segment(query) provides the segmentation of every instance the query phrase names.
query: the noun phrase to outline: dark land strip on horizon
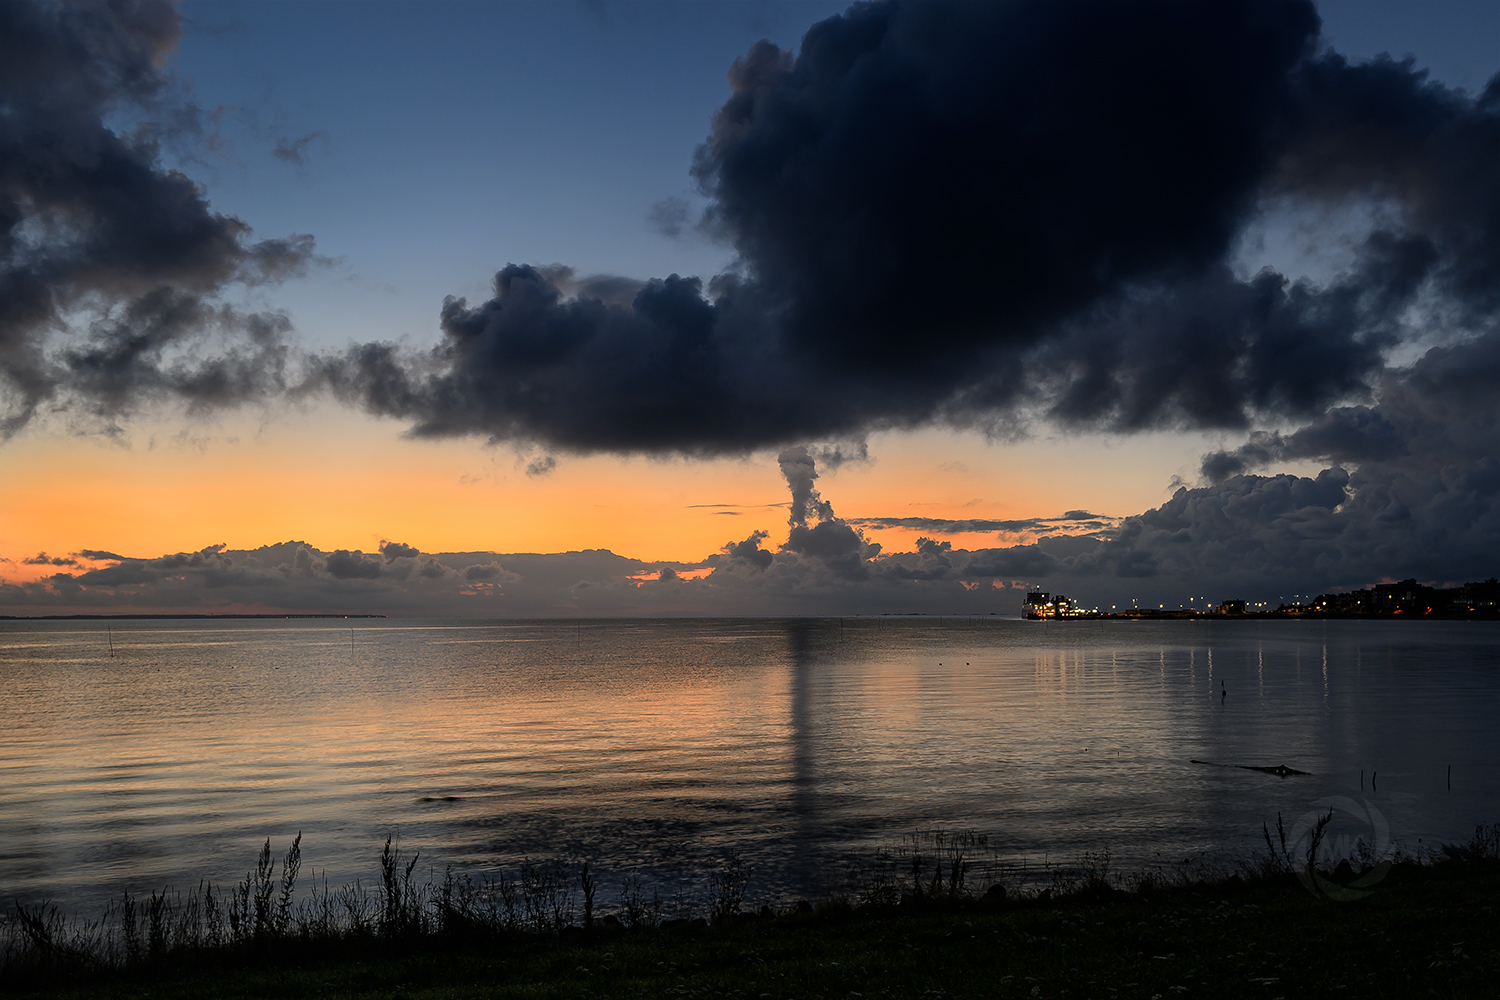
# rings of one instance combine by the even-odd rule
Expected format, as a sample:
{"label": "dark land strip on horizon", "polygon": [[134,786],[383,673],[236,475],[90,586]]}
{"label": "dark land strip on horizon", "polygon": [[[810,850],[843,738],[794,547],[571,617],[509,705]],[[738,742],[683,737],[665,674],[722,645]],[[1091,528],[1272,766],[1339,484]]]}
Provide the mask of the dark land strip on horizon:
{"label": "dark land strip on horizon", "polygon": [[0,615],[0,621],[74,621],[97,620],[207,620],[310,619],[387,619],[387,614],[349,614],[331,613],[321,614],[299,613],[267,613],[261,614],[237,613],[207,614],[203,613],[159,614],[144,614],[123,613],[119,614],[91,614],[24,616]]}

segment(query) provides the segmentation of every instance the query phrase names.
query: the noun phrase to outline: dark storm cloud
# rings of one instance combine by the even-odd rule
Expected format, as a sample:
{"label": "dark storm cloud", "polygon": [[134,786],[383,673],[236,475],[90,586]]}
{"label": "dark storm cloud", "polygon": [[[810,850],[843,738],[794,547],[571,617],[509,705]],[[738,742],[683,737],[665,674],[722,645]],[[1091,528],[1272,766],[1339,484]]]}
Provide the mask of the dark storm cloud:
{"label": "dark storm cloud", "polygon": [[1452,302],[1488,318],[1500,304],[1500,113],[1500,76],[1494,77],[1476,99],[1429,81],[1410,63],[1384,59],[1353,65],[1334,53],[1304,65],[1296,77],[1297,96],[1282,127],[1287,135],[1284,153],[1271,180],[1278,191],[1336,197],[1357,193],[1393,199],[1402,209],[1406,232],[1386,235],[1393,246],[1405,241],[1409,246],[1391,254],[1374,273],[1369,295],[1401,295],[1429,272],[1452,297]]}
{"label": "dark storm cloud", "polygon": [[[1099,602],[1153,594],[1180,601],[1188,584],[1196,594],[1215,589],[1222,596],[1263,597],[1363,587],[1380,580],[1413,577],[1430,583],[1451,584],[1494,576],[1500,569],[1500,333],[1493,330],[1466,341],[1433,348],[1409,366],[1384,372],[1370,404],[1336,407],[1291,431],[1255,433],[1238,447],[1204,456],[1203,473],[1209,485],[1181,489],[1159,508],[1122,520],[1116,527],[1069,553],[1056,548],[1064,539],[1042,539],[1036,551],[1051,558],[1015,573],[1018,548],[973,554],[967,571],[974,572],[993,561],[997,577],[1049,581],[1049,585],[1094,594]],[[1250,475],[1254,469],[1290,460],[1333,463],[1314,477]]]}
{"label": "dark storm cloud", "polygon": [[774,557],[772,553],[761,548],[761,543],[770,535],[767,531],[757,530],[743,541],[726,543],[723,550],[731,559],[739,560],[756,569],[763,571],[771,565]]}
{"label": "dark storm cloud", "polygon": [[123,561],[126,557],[104,550],[98,550],[84,549],[73,554],[92,561]]}
{"label": "dark storm cloud", "polygon": [[79,561],[70,557],[50,557],[44,552],[39,552],[36,556],[20,560],[24,565],[57,566],[77,566]]}
{"label": "dark storm cloud", "polygon": [[387,563],[403,558],[414,558],[422,554],[420,550],[406,544],[387,540],[383,540],[379,546],[379,551]]}
{"label": "dark storm cloud", "polygon": [[[199,410],[262,397],[283,390],[288,330],[278,314],[239,314],[216,300],[229,285],[273,283],[301,273],[315,259],[310,236],[252,242],[243,220],[214,212],[193,180],[160,164],[160,143],[197,128],[197,111],[181,100],[160,68],[178,44],[179,16],[169,3],[144,0],[138,3],[65,4],[10,2],[0,5],[0,382],[6,389],[0,413],[0,435],[11,436],[49,402],[80,407],[108,424],[149,400],[173,400]],[[146,124],[122,134],[105,123],[122,115],[139,115]]]}
{"label": "dark storm cloud", "polygon": [[382,574],[382,568],[378,559],[364,556],[360,551],[336,550],[328,555],[325,564],[329,574],[338,580],[361,579],[376,579]]}
{"label": "dark storm cloud", "polygon": [[78,585],[97,588],[107,587],[111,588],[118,587],[154,583],[160,579],[162,574],[150,568],[145,561],[131,560],[111,566],[82,573],[72,577]]}
{"label": "dark storm cloud", "polygon": [[1282,461],[1311,459],[1358,465],[1367,477],[1382,469],[1414,475],[1433,466],[1452,470],[1500,454],[1500,331],[1491,331],[1471,340],[1432,349],[1409,367],[1388,371],[1379,386],[1377,400],[1369,405],[1337,407],[1292,432],[1257,432],[1237,448],[1204,455],[1202,470],[1205,479],[1216,481]]}
{"label": "dark storm cloud", "polygon": [[782,549],[816,560],[843,579],[858,580],[866,578],[869,572],[865,560],[872,558],[880,552],[879,544],[867,543],[858,531],[836,515],[830,502],[823,499],[813,483],[819,477],[816,460],[803,445],[783,450],[778,457],[779,467],[791,493],[788,537]]}
{"label": "dark storm cloud", "polygon": [[1171,267],[1193,272],[1226,249],[1270,154],[1263,141],[1286,92],[1289,73],[1310,48],[1318,23],[1310,7],[1247,5],[1128,5],[1107,4],[881,5],[854,8],[809,30],[796,57],[762,41],[736,63],[730,74],[732,92],[695,164],[695,175],[716,200],[710,209],[787,314],[784,330],[793,352],[831,366],[853,365],[873,376],[903,372],[951,381],[947,366],[972,352],[1023,347],[1024,339],[1117,292],[1125,283]]}
{"label": "dark storm cloud", "polygon": [[[707,283],[675,275],[595,296],[564,268],[505,267],[485,303],[448,300],[442,311],[443,342],[425,357],[370,343],[320,361],[310,381],[375,412],[409,419],[419,435],[476,434],[578,451],[719,453],[940,421],[1002,433],[1039,416],[1076,428],[1251,427],[1257,419],[1312,419],[1331,407],[1368,402],[1391,346],[1409,335],[1414,305],[1458,332],[1495,319],[1500,294],[1500,82],[1476,99],[1430,82],[1411,66],[1386,60],[1355,65],[1319,47],[1319,19],[1309,3],[878,3],[857,6],[808,30],[796,54],[761,41],[730,68],[730,92],[692,166],[709,206],[699,224],[734,244],[739,263]],[[1243,279],[1230,266],[1238,238],[1273,204],[1339,205],[1353,199],[1386,208],[1336,279],[1318,285],[1266,270]],[[671,229],[686,224],[675,201],[662,215]]]}
{"label": "dark storm cloud", "polygon": [[833,517],[832,505],[822,499],[814,484],[819,475],[815,460],[803,445],[784,450],[778,457],[779,468],[792,495],[788,523],[794,526],[806,526],[809,520],[818,521]]}
{"label": "dark storm cloud", "polygon": [[[768,439],[763,426],[777,423],[781,439],[801,433],[791,376],[750,339],[736,345],[723,342],[718,307],[703,298],[699,280],[674,276],[645,283],[627,306],[584,295],[567,299],[551,276],[532,266],[510,265],[495,276],[495,298],[471,309],[463,299],[448,299],[442,311],[443,344],[425,359],[405,356],[390,344],[357,345],[338,357],[323,358],[314,365],[310,385],[325,385],[340,397],[363,405],[369,412],[413,419],[417,435],[480,434],[502,439],[535,440],[557,447],[597,450],[710,452],[753,448]],[[782,411],[725,407],[725,393],[740,395],[740,378],[757,379],[756,368],[764,372],[763,390],[786,398]],[[805,399],[814,393],[808,380],[798,377]],[[765,395],[744,402],[764,403]]]}
{"label": "dark storm cloud", "polygon": [[1394,297],[1384,309],[1375,312],[1364,303],[1364,273],[1322,290],[1266,270],[1247,282],[1239,282],[1222,265],[1188,283],[1142,292],[1126,301],[1110,302],[1035,353],[1034,383],[1052,386],[1050,413],[1067,424],[1135,430],[1166,424],[1203,427],[1243,428],[1255,413],[1307,416],[1350,396],[1363,396],[1383,365],[1382,350],[1397,342],[1386,326],[1411,296]]}
{"label": "dark storm cloud", "polygon": [[[1391,346],[1419,332],[1441,342],[1488,328],[1500,306],[1500,80],[1475,97],[1431,82],[1409,63],[1352,63],[1320,46],[1318,15],[1307,2],[1082,2],[866,3],[811,27],[794,53],[760,41],[729,68],[729,92],[691,166],[708,208],[694,221],[682,198],[661,203],[656,222],[670,232],[692,224],[733,244],[736,264],[713,278],[581,276],[563,265],[504,267],[485,302],[445,301],[438,347],[423,353],[371,342],[300,363],[283,316],[241,314],[219,301],[227,286],[282,281],[317,260],[308,236],[253,242],[244,221],[214,212],[190,178],[162,167],[157,144],[200,127],[161,67],[177,43],[178,17],[170,5],[5,4],[0,19],[0,377],[7,391],[0,432],[11,434],[47,406],[80,408],[105,429],[148,400],[171,400],[197,411],[266,398],[293,384],[409,421],[417,435],[471,434],[535,445],[544,450],[719,454],[940,422],[1010,435],[1034,420],[1124,431],[1163,426],[1250,429],[1370,403]],[[1316,209],[1371,205],[1373,223],[1338,276],[1319,284],[1233,270],[1240,238],[1277,205]],[[297,163],[319,132],[281,141],[273,155]],[[105,127],[124,113],[152,123],[124,134]]]}

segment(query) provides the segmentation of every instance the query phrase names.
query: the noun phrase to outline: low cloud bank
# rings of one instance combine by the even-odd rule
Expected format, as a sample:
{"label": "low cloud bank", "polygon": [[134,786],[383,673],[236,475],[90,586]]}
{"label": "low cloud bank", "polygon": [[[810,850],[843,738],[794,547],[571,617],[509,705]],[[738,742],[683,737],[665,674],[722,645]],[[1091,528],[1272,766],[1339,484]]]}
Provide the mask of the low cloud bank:
{"label": "low cloud bank", "polygon": [[[1056,518],[996,522],[921,520],[928,531],[910,552],[887,552],[864,531],[881,525],[917,526],[902,518],[841,519],[818,488],[818,461],[804,446],[785,449],[778,459],[791,499],[782,542],[760,526],[697,563],[649,562],[599,550],[548,554],[426,553],[404,542],[384,541],[376,553],[319,549],[296,540],[241,552],[219,546],[147,559],[96,550],[24,559],[26,565],[59,569],[34,583],[0,584],[0,609],[13,614],[139,611],[271,611],[488,616],[776,614],[1014,614],[1027,584],[1064,592],[1095,605],[1179,603],[1191,595],[1254,600],[1343,588],[1407,576],[1443,584],[1495,575],[1500,536],[1500,464],[1477,436],[1420,436],[1433,407],[1466,407],[1466,392],[1493,394],[1500,383],[1479,366],[1487,346],[1478,342],[1435,355],[1383,389],[1381,399],[1350,424],[1395,428],[1379,434],[1386,447],[1352,472],[1335,465],[1312,477],[1239,473],[1198,488],[1183,487],[1158,508],[1118,520],[1078,510]],[[1040,531],[1029,543],[963,550],[935,537],[944,530]],[[1244,448],[1204,459],[1215,469],[1252,460]],[[1476,417],[1474,435],[1495,434],[1494,421]],[[1294,447],[1263,439],[1256,447]]]}

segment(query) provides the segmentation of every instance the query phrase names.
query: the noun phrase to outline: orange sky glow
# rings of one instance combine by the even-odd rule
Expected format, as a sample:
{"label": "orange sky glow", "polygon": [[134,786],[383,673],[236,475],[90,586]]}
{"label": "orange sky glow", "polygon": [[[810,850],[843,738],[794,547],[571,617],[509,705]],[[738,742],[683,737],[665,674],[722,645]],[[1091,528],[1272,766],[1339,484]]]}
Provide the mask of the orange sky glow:
{"label": "orange sky glow", "polygon": [[[402,426],[330,407],[261,421],[246,414],[211,427],[161,425],[154,433],[138,429],[126,443],[35,428],[9,443],[0,493],[0,571],[8,581],[32,580],[55,570],[20,564],[41,551],[57,557],[89,548],[145,558],[217,544],[243,549],[298,538],[321,548],[375,551],[385,538],[430,551],[552,552],[601,547],[632,558],[692,563],[761,528],[773,544],[784,537],[786,489],[771,452],[742,459],[694,460],[559,455],[553,472],[527,476],[530,455],[468,439],[416,441],[402,437]],[[978,434],[932,430],[875,435],[870,441],[871,460],[824,473],[818,483],[841,517],[1052,518],[1072,508],[1118,516],[1150,508],[1166,500],[1172,475],[1189,475],[1211,438],[1150,434],[1131,438],[1035,438],[1017,443],[988,443]],[[909,550],[923,531],[903,528],[866,529],[867,536],[891,550]],[[981,533],[942,536],[960,548],[1016,543],[1026,536]]]}

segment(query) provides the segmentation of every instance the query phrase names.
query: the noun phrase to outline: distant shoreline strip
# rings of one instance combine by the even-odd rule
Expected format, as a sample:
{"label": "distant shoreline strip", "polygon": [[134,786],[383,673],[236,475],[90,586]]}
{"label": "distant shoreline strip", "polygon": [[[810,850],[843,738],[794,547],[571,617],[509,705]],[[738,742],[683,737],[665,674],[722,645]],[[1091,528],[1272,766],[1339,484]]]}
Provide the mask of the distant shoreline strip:
{"label": "distant shoreline strip", "polygon": [[24,616],[0,615],[0,620],[10,621],[89,620],[176,620],[180,619],[203,620],[218,619],[233,620],[288,619],[382,619],[389,617],[384,614],[295,614],[291,613],[275,614],[189,614],[91,614]]}

